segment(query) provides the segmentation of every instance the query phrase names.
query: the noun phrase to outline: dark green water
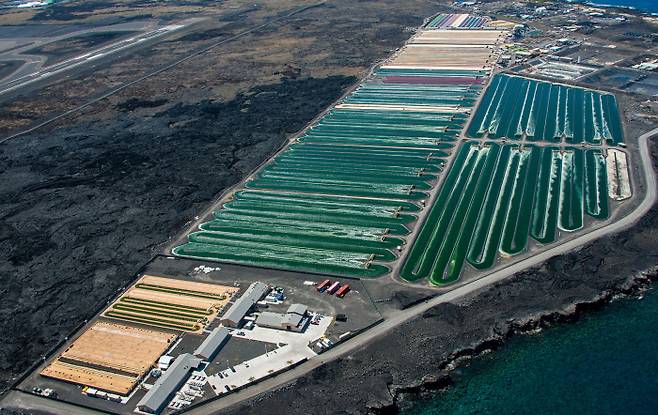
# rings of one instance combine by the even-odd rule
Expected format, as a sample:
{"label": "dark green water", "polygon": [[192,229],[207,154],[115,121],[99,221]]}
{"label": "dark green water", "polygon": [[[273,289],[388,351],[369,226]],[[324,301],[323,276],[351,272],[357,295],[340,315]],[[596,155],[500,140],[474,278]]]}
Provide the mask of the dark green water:
{"label": "dark green water", "polygon": [[508,413],[536,414],[658,414],[658,293],[654,289],[641,300],[623,300],[612,303],[602,311],[589,314],[577,323],[562,325],[548,329],[536,336],[517,336],[496,352],[473,361],[471,365],[462,369],[462,377],[457,384],[431,401],[420,403],[403,414],[408,415]]}

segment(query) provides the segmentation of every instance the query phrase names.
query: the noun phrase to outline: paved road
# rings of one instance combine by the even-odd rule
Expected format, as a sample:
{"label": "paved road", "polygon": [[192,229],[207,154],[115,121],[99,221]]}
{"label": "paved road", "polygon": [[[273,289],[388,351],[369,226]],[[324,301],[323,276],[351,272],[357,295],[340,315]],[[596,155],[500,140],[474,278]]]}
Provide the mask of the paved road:
{"label": "paved road", "polygon": [[[443,303],[451,302],[488,286],[506,279],[523,270],[542,263],[552,257],[572,251],[600,237],[623,230],[633,225],[650,210],[656,201],[657,180],[653,170],[648,140],[658,134],[658,128],[646,133],[639,138],[639,151],[647,189],[643,200],[633,212],[618,221],[591,231],[565,243],[470,282],[453,290],[393,315],[375,327],[324,353],[310,359],[305,363],[289,371],[238,392],[191,410],[186,413],[199,415],[213,413],[229,407],[290,382],[327,363],[365,346],[394,328],[408,321],[431,308]],[[12,390],[2,402],[26,410],[41,410],[53,413],[91,415],[100,413],[96,411],[76,407]]]}
{"label": "paved road", "polygon": [[3,400],[0,408],[18,408],[29,413],[36,411],[40,411],[51,414],[82,415],[101,415],[106,413],[100,411],[96,411],[88,408],[77,407],[69,404],[45,398],[38,397],[28,393],[12,390],[6,396]]}
{"label": "paved road", "polygon": [[311,359],[306,363],[281,375],[185,413],[192,414],[209,414],[228,407],[289,382],[309,372],[325,363],[336,359],[366,345],[395,327],[440,304],[453,301],[500,281],[528,268],[542,263],[552,257],[572,251],[594,240],[609,234],[618,232],[633,225],[650,210],[656,201],[656,191],[657,185],[655,173],[652,167],[652,163],[648,141],[652,137],[658,135],[658,128],[646,133],[639,138],[639,148],[647,189],[644,199],[636,209],[628,215],[618,221],[580,236],[574,239],[522,261],[513,264],[418,305],[402,311],[392,316],[373,328],[326,352]]}
{"label": "paved road", "polygon": [[[657,128],[642,135],[639,139],[639,151],[646,184],[646,193],[641,203],[628,215],[615,222],[588,232],[545,251],[474,280],[408,309],[399,312],[391,316],[375,327],[324,353],[310,359],[305,363],[287,372],[235,393],[186,412],[190,414],[203,414],[214,413],[276,388],[310,372],[320,366],[365,346],[394,328],[408,321],[431,308],[443,303],[451,302],[508,278],[519,272],[542,263],[554,256],[570,252],[594,240],[609,234],[618,232],[632,226],[649,211],[656,201],[657,182],[650,154],[649,140],[658,134]],[[12,390],[3,402],[11,402],[13,406],[25,409],[39,409],[55,413],[78,414],[98,414],[99,412],[71,406]],[[274,21],[269,22],[250,31],[253,31]]]}

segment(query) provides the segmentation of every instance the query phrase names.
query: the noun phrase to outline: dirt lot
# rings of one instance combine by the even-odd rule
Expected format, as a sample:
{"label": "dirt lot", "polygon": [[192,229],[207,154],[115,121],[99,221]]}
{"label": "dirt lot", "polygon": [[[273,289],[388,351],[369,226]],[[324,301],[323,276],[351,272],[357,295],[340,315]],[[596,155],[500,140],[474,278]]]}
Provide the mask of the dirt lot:
{"label": "dirt lot", "polygon": [[[405,28],[418,26],[424,17],[441,10],[441,6],[423,1],[350,1],[336,0],[223,46],[127,90],[55,125],[0,145],[0,273],[7,276],[0,290],[0,332],[9,333],[0,346],[0,380],[3,386],[103,305],[153,254],[222,191],[246,174],[358,80],[370,65],[387,56],[410,36]],[[213,18],[217,24],[184,40],[157,44],[89,76],[62,81],[38,92],[3,105],[0,125],[7,126],[7,120],[28,118],[28,123],[63,110],[141,73],[139,69],[174,57],[285,11],[294,2],[278,1],[276,10],[263,6],[245,14]],[[175,10],[153,9],[141,2],[122,2],[122,8],[96,10],[93,15],[86,10],[99,2],[66,2],[66,15],[52,13],[63,20],[48,20],[48,16],[27,17],[43,23],[61,23],[75,14],[88,17],[75,21],[122,19],[122,15],[154,14],[171,20],[192,15],[189,8],[208,7],[240,7],[234,2],[192,2]],[[20,22],[18,15],[2,16],[1,23]]]}
{"label": "dirt lot", "polygon": [[107,391],[126,394],[131,390],[139,379],[157,360],[175,338],[175,334],[105,322],[98,322],[91,326],[53,362],[40,373],[45,376],[97,387]]}

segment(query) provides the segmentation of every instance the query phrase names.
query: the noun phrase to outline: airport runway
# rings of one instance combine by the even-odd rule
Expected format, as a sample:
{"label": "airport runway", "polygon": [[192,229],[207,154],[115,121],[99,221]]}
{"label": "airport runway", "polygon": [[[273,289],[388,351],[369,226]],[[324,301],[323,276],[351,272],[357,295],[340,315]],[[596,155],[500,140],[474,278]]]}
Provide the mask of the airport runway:
{"label": "airport runway", "polygon": [[306,10],[324,5],[324,1],[318,3],[298,8],[287,14],[274,18],[235,35],[195,51],[184,57],[161,67],[132,81],[123,84],[96,98],[92,99],[81,105],[60,114],[25,130],[0,139],[0,144],[12,139],[35,131],[60,119],[77,112],[120,92],[147,79],[157,75],[178,65],[203,54],[217,47],[257,31],[270,25],[281,21],[298,14]]}
{"label": "airport runway", "polygon": [[44,67],[30,73],[11,79],[8,81],[0,84],[0,95],[6,94],[34,83],[38,81],[41,81],[83,65],[87,64],[95,60],[138,45],[143,42],[155,39],[185,27],[191,23],[183,24],[169,25],[125,39],[121,40],[95,50],[66,60],[53,65]]}
{"label": "airport runway", "polygon": [[22,32],[18,33],[7,27],[0,28],[0,60],[5,61],[17,61],[22,63],[14,72],[0,79],[0,89],[6,84],[41,70],[48,61],[48,57],[34,52],[38,49],[66,40],[92,35],[101,34],[109,32],[116,33],[134,33],[138,36],[156,28],[154,23],[147,21],[124,23],[115,25],[76,29],[72,28],[65,29],[63,34],[58,34],[57,29],[53,29],[52,35],[29,30],[34,27],[31,27]]}

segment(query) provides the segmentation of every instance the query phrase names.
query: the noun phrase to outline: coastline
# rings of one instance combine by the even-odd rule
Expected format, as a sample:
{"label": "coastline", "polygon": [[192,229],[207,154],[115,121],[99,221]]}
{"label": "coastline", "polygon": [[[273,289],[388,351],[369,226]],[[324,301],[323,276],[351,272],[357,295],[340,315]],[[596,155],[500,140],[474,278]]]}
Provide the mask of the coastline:
{"label": "coastline", "polygon": [[658,360],[655,355],[658,337],[658,292],[655,285],[651,285],[637,295],[619,295],[600,309],[583,311],[577,321],[551,325],[549,329],[532,331],[527,335],[512,336],[494,353],[485,352],[462,364],[450,374],[455,383],[437,393],[422,394],[404,402],[410,407],[403,406],[400,415],[428,415],[445,413],[463,415],[477,413],[512,413],[518,410],[532,414],[583,413],[614,414],[623,413],[652,413],[658,402],[658,386],[653,375],[658,367]]}
{"label": "coastline", "polygon": [[609,9],[617,9],[626,11],[637,14],[643,15],[647,15],[658,16],[658,7],[655,11],[646,9],[632,5],[616,4],[607,2],[610,0],[566,0],[566,4],[581,4],[587,6]]}
{"label": "coastline", "polygon": [[[290,383],[230,409],[227,413],[349,413],[397,413],[412,401],[457,382],[450,372],[468,360],[497,349],[517,334],[532,334],[555,324],[574,321],[590,310],[602,308],[619,296],[636,295],[658,279],[657,248],[650,244],[658,234],[658,206],[654,206],[633,228],[596,240],[573,252],[554,257],[537,267],[522,271],[507,279],[452,303],[437,306],[394,329],[391,333]],[[658,144],[655,140],[649,144],[654,168],[658,167]],[[641,245],[643,250],[634,249]]]}
{"label": "coastline", "polygon": [[[633,228],[597,240],[574,252],[554,257],[539,266],[519,273],[457,302],[437,306],[395,329],[388,335],[338,360],[331,362],[292,382],[231,408],[227,414],[255,414],[282,411],[290,414],[325,413],[376,414],[393,414],[408,406],[410,401],[450,386],[455,381],[449,372],[467,360],[497,349],[513,336],[532,333],[555,324],[574,321],[588,311],[602,308],[619,295],[637,295],[658,278],[658,267],[654,258],[658,255],[658,247],[651,243],[658,234],[658,206],[654,206]],[[654,139],[650,144],[654,169],[658,166],[658,144]]]}

